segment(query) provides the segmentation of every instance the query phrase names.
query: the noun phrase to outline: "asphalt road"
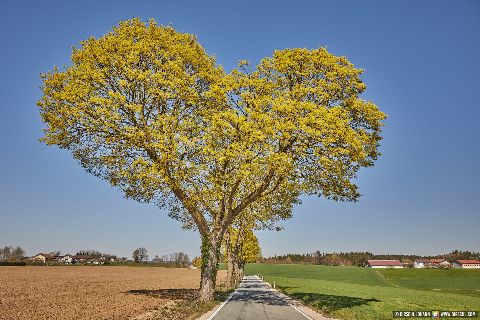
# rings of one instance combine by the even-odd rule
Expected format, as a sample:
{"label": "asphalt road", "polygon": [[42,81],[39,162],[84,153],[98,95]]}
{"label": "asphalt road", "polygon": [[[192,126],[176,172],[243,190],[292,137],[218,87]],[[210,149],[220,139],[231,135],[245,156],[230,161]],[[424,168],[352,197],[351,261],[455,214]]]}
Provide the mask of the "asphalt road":
{"label": "asphalt road", "polygon": [[210,319],[215,320],[304,320],[309,319],[289,304],[287,300],[279,295],[257,276],[246,276],[239,287],[229,301]]}

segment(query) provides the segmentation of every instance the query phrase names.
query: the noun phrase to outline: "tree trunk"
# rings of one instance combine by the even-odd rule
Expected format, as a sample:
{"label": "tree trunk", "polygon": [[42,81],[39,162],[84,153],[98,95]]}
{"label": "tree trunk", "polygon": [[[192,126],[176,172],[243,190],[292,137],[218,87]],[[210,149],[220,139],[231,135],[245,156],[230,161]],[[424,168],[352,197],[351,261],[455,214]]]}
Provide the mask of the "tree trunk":
{"label": "tree trunk", "polygon": [[233,269],[233,258],[230,241],[231,241],[230,233],[227,231],[225,234],[224,238],[225,242],[225,247],[227,259],[227,276],[226,283],[228,287],[228,288],[232,288],[234,286]]}
{"label": "tree trunk", "polygon": [[218,267],[219,253],[221,241],[220,237],[213,235],[211,240],[208,236],[202,237],[201,258],[202,258],[201,279],[200,283],[199,300],[202,301],[212,301],[214,298],[215,286]]}
{"label": "tree trunk", "polygon": [[233,262],[233,277],[236,284],[240,283],[243,277],[241,274],[240,264],[239,263],[238,259],[235,259]]}
{"label": "tree trunk", "polygon": [[241,282],[244,276],[244,263],[240,263],[242,264],[239,264],[238,269],[238,278],[240,282]]}
{"label": "tree trunk", "polygon": [[231,252],[228,253],[227,262],[227,284],[229,288],[230,288],[234,287],[235,283],[234,280],[233,256],[232,258]]}

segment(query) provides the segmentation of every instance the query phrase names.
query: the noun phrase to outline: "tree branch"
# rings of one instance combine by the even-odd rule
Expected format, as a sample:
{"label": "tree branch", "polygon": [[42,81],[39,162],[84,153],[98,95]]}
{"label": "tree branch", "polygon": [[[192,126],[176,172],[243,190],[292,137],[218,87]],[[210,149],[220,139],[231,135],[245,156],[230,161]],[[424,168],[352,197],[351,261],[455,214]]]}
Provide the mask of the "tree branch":
{"label": "tree branch", "polygon": [[147,147],[145,147],[146,152],[153,161],[165,167],[166,175],[166,182],[169,187],[173,193],[177,198],[183,205],[191,215],[195,222],[202,236],[208,236],[209,233],[208,224],[205,218],[195,205],[190,199],[186,193],[178,184],[172,177],[167,164],[160,160],[156,152]]}

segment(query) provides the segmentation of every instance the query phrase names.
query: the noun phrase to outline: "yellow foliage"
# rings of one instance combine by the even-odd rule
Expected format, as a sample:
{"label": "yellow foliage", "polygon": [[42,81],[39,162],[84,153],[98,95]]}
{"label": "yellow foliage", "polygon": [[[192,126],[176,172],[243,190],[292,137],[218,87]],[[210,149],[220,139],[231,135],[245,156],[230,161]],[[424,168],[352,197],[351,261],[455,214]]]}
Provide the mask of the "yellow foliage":
{"label": "yellow foliage", "polygon": [[228,258],[228,251],[231,254],[233,259],[243,266],[246,263],[253,263],[257,261],[261,256],[261,249],[257,238],[251,229],[241,229],[229,228],[229,241],[225,245],[231,246],[229,248],[225,248],[225,258]]}
{"label": "yellow foliage", "polygon": [[162,206],[169,205],[171,216],[183,222],[186,227],[197,227],[203,236],[214,234],[218,239],[242,212],[253,208],[286,210],[289,215],[300,194],[317,194],[336,200],[349,201],[356,200],[359,194],[353,180],[359,168],[371,166],[377,158],[382,122],[386,116],[372,102],[363,100],[358,96],[367,88],[360,78],[362,70],[356,68],[344,57],[335,57],[324,48],[279,50],[250,70],[248,62],[242,60],[238,68],[227,74],[205,51],[193,35],[176,32],[172,27],[158,26],[152,19],[148,24],[134,19],[122,22],[109,33],[99,38],[90,37],[72,52],[72,65],[64,70],[55,69],[43,75],[43,95],[38,103],[45,126],[43,142],[69,150],[87,171],[104,179],[122,190],[126,196],[144,202],[155,202]]}

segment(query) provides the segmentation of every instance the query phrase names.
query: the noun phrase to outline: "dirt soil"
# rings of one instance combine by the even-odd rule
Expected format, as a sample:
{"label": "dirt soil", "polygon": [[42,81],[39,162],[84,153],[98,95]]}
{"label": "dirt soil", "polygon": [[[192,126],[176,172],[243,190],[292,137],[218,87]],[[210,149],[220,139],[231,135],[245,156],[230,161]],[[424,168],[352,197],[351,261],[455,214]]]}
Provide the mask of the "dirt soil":
{"label": "dirt soil", "polygon": [[[200,274],[199,270],[152,267],[94,266],[27,266],[23,267],[0,267],[0,320],[23,319],[131,319],[148,311],[166,306],[182,299],[184,295],[190,296],[195,294],[199,284]],[[223,281],[225,277],[225,272],[220,270],[217,283]]]}

